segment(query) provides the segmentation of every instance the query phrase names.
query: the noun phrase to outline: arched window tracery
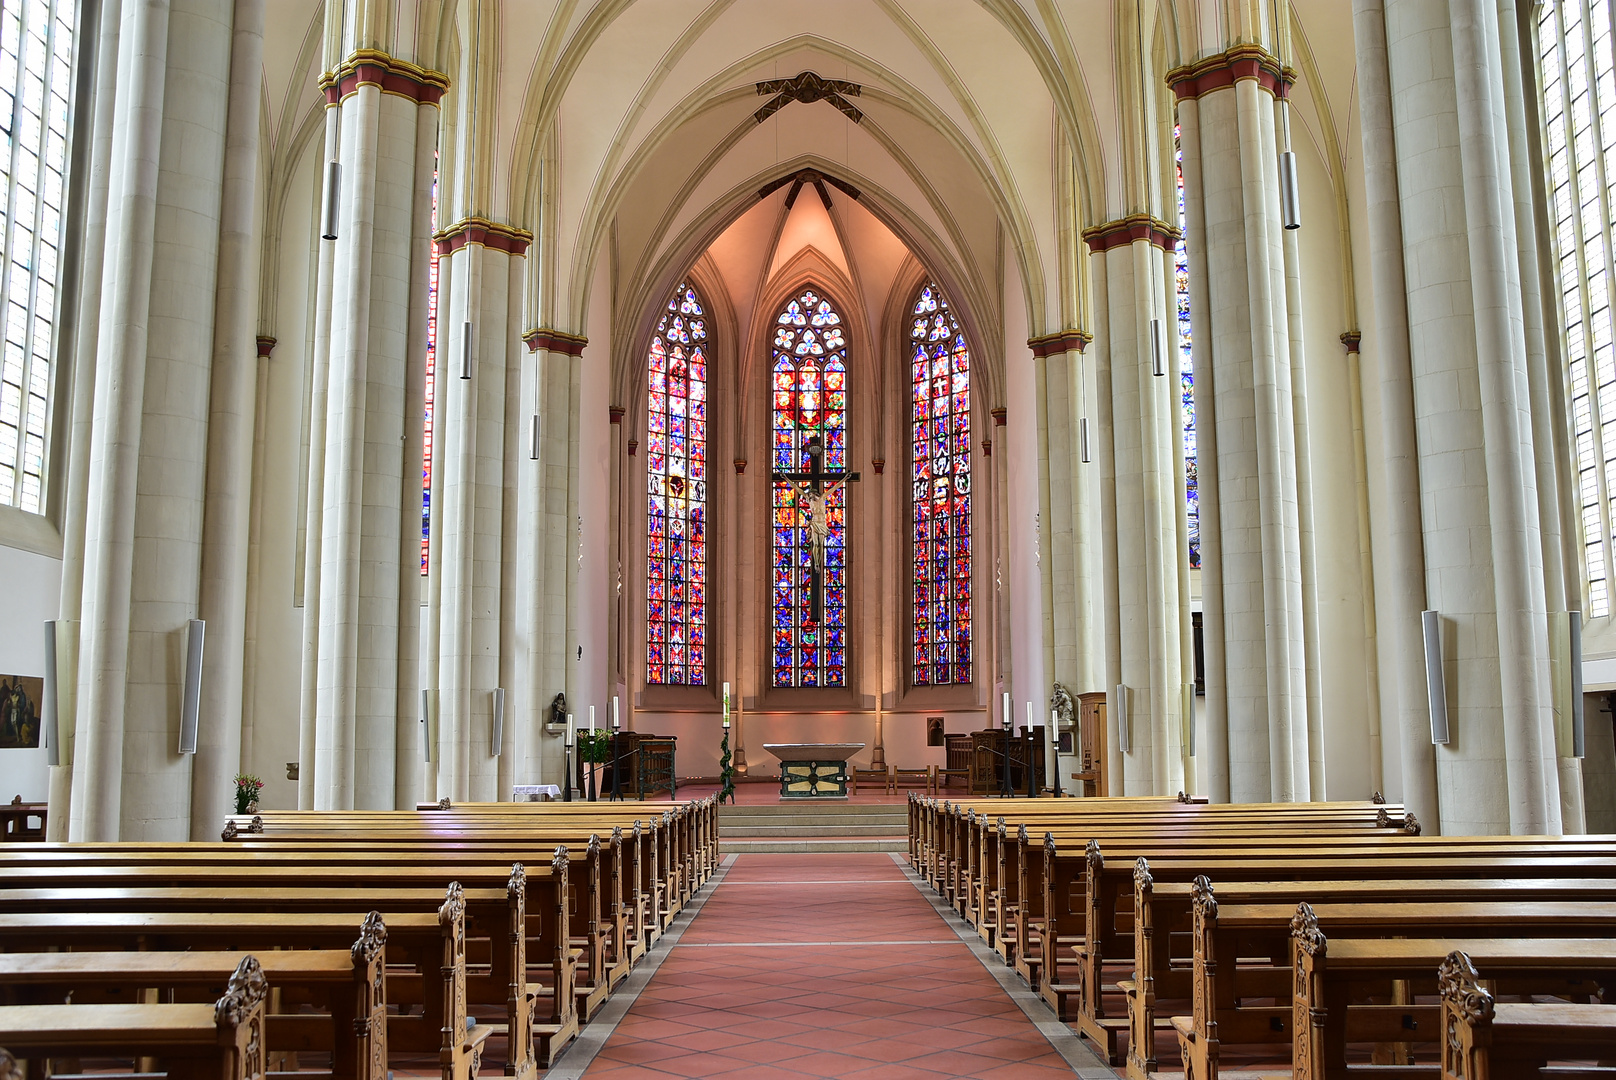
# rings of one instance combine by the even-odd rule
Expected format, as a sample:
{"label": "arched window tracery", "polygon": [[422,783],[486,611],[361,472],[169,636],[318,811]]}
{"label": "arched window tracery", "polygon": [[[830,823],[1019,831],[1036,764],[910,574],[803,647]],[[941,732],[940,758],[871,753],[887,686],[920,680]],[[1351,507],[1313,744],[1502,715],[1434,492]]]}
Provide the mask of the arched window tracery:
{"label": "arched window tracery", "polygon": [[[845,473],[847,465],[847,343],[841,315],[816,289],[808,288],[789,301],[776,317],[772,344],[771,405],[772,522],[771,625],[772,686],[779,687],[841,687],[847,685],[847,618],[846,485],[829,480],[820,484],[782,479],[779,474],[807,474],[814,471],[814,446],[821,448],[819,468],[827,474]],[[813,513],[808,490],[815,487],[824,492],[823,578],[817,611],[813,575],[816,561]]]}
{"label": "arched window tracery", "polygon": [[970,357],[967,342],[942,293],[934,283],[925,284],[912,308],[909,334],[911,351],[912,569],[912,682],[916,687],[970,683],[972,677],[970,387]]}
{"label": "arched window tracery", "polygon": [[649,346],[646,454],[647,482],[647,685],[706,686],[707,527],[708,510],[706,483],[708,334],[705,309],[691,285],[681,283],[668,304]]}

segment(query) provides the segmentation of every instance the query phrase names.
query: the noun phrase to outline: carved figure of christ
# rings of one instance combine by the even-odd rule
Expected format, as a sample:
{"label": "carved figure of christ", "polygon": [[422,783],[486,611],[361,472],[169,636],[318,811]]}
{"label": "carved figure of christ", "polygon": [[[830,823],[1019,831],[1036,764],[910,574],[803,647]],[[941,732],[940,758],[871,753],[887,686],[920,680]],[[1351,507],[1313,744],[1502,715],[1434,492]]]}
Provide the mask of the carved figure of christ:
{"label": "carved figure of christ", "polygon": [[810,541],[811,618],[816,625],[823,621],[823,596],[826,549],[829,540],[828,501],[831,494],[848,480],[858,480],[858,474],[841,471],[827,472],[821,470],[821,450],[814,441],[806,449],[809,456],[808,472],[774,473],[773,479],[787,483],[797,492],[799,500],[806,503]]}

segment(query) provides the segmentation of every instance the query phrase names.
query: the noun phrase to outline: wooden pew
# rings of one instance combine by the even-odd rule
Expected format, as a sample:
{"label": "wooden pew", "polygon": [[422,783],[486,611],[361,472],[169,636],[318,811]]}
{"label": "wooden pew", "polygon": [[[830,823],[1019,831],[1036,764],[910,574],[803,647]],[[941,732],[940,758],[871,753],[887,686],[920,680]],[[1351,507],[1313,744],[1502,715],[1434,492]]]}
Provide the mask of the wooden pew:
{"label": "wooden pew", "polygon": [[[1616,1008],[1606,1004],[1542,1003],[1496,1003],[1470,958],[1458,950],[1443,961],[1438,974],[1442,1005],[1442,1080],[1536,1080],[1549,1062],[1585,1059],[1608,1060],[1616,1051]],[[1610,1068],[1571,1069],[1555,1068],[1553,1075],[1580,1076],[1611,1075]]]}
{"label": "wooden pew", "polygon": [[[1154,880],[1188,882],[1203,872],[1232,880],[1335,880],[1369,877],[1389,879],[1513,877],[1616,877],[1616,862],[1608,840],[1565,838],[1529,840],[1514,837],[1394,838],[1370,835],[1353,844],[1341,838],[1325,838],[1324,846],[1311,846],[1293,837],[1277,844],[1254,836],[1233,847],[1227,841],[1184,839],[1145,841],[1112,839],[1107,848],[1121,857],[1102,856],[1099,843],[1091,840],[1082,853],[1046,843],[1044,957],[1051,957],[1050,936],[1074,933],[1067,901],[1060,899],[1062,883],[1071,883],[1080,866],[1084,879],[1075,986],[1047,987],[1077,994],[1078,1012],[1070,1019],[1116,1062],[1116,1037],[1128,1021],[1106,1016],[1104,966],[1133,963],[1132,897],[1137,856],[1148,852]],[[1171,857],[1153,857],[1165,849]]]}
{"label": "wooden pew", "polygon": [[[1616,906],[1607,881],[1546,883],[1542,892],[1534,894],[1532,881],[1439,880],[1318,882],[1315,895],[1348,900],[1310,904],[1311,919],[1296,924],[1296,903],[1230,903],[1219,894],[1238,894],[1257,886],[1219,885],[1217,893],[1204,877],[1194,885],[1192,1015],[1170,1018],[1193,1080],[1216,1078],[1221,1043],[1291,1043],[1296,1019],[1294,995],[1304,994],[1291,965],[1292,938],[1296,928],[1327,926],[1340,938],[1391,938],[1407,934],[1412,923],[1428,936],[1434,931],[1457,937],[1591,938],[1610,935],[1616,928]],[[1276,997],[1293,1003],[1271,1006],[1241,1005],[1242,997]],[[1267,959],[1261,967],[1238,967],[1232,958]],[[1581,894],[1581,900],[1539,898]],[[1297,885],[1269,882],[1268,887]]]}
{"label": "wooden pew", "polygon": [[[359,937],[348,950],[295,950],[262,952],[258,961],[272,989],[279,992],[283,1010],[266,1016],[266,1048],[269,1056],[307,1050],[331,1051],[335,1080],[387,1080],[387,1006],[385,960],[386,927],[380,913],[372,912],[361,925]],[[69,994],[75,1004],[133,1004],[145,989],[176,994],[180,999],[224,985],[247,959],[241,952],[144,952],[0,953],[0,1005],[64,1004]],[[296,1012],[299,1004],[323,1008],[324,1017]]]}
{"label": "wooden pew", "polygon": [[82,1055],[87,1052],[157,1058],[171,1080],[257,1080],[265,1074],[265,1005],[269,985],[256,959],[247,955],[231,975],[225,995],[213,1004],[0,1005],[0,1077],[20,1077],[17,1060]]}
{"label": "wooden pew", "polygon": [[[1412,1031],[1421,1042],[1445,1041],[1440,1006],[1417,1004],[1366,1004],[1361,987],[1365,982],[1389,987],[1394,980],[1408,980],[1416,995],[1427,991],[1420,984],[1433,982],[1438,968],[1451,961],[1456,952],[1479,964],[1512,995],[1597,995],[1616,970],[1616,942],[1608,938],[1481,937],[1477,938],[1326,938],[1312,909],[1304,901],[1292,920],[1292,1056],[1298,1075],[1325,1080],[1347,1080],[1350,1071],[1347,1058],[1348,1042],[1408,1042]],[[1408,925],[1423,927],[1433,925],[1413,910]],[[1435,928],[1448,929],[1448,924],[1438,922]]]}
{"label": "wooden pew", "polygon": [[[163,910],[11,912],[0,918],[0,952],[33,953],[49,948],[146,950],[329,949],[352,941],[356,919],[352,913],[323,911],[220,911],[216,903],[204,911]],[[466,972],[467,891],[455,882],[436,911],[381,912],[388,931],[388,963],[409,965],[418,974],[422,1014],[388,1016],[388,1045],[394,1049],[440,1053],[447,1077],[460,1080],[473,1076],[485,1042],[494,1029],[488,1025],[468,1026],[468,980]],[[526,982],[526,936],[505,931],[499,939],[506,949],[494,949],[494,968],[489,977],[469,981],[479,999],[506,1011],[511,1075],[532,1077],[536,1058],[552,1042],[558,1049],[576,1033],[575,1013],[557,1033],[531,1020],[540,988]],[[525,919],[525,884],[520,873],[512,873],[508,888],[511,908]],[[394,975],[388,983],[396,987],[411,983]],[[512,925],[508,917],[499,919],[501,927]]]}

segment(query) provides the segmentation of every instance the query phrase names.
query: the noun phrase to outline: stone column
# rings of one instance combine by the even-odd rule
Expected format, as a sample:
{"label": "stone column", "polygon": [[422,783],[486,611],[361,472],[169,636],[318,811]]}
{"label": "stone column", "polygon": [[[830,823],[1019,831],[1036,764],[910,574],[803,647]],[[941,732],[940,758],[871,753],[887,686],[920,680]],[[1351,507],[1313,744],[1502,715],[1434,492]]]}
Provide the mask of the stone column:
{"label": "stone column", "polygon": [[1426,602],[1425,563],[1420,500],[1420,464],[1416,433],[1401,211],[1383,0],[1354,0],[1354,23],[1363,147],[1374,323],[1367,350],[1378,373],[1384,518],[1376,527],[1374,553],[1382,706],[1384,768],[1388,797],[1403,802],[1430,831],[1439,830],[1434,746],[1430,743],[1420,618]]}
{"label": "stone column", "polygon": [[[72,629],[65,634],[77,648],[77,625],[82,613],[87,507],[92,438],[98,335],[90,330],[100,322],[112,151],[116,114],[121,0],[104,0],[94,18],[81,26],[84,44],[81,56],[94,56],[93,97],[78,103],[80,124],[90,124],[88,174],[81,187],[86,202],[78,278],[79,290],[72,367],[71,426],[67,441],[63,507],[63,557],[59,619]],[[49,769],[47,839],[53,842],[67,841],[71,812],[74,742],[69,735],[77,710],[76,691],[63,681],[59,686],[58,704],[64,726],[61,765]],[[77,656],[64,666],[59,655],[59,673],[77,672]]]}
{"label": "stone column", "polygon": [[[1052,679],[1073,695],[1106,690],[1099,644],[1101,609],[1096,600],[1095,551],[1099,525],[1095,496],[1099,464],[1099,430],[1093,407],[1094,395],[1086,388],[1084,348],[1091,335],[1075,327],[1030,341],[1029,346],[1042,363],[1049,492],[1045,500],[1045,576],[1049,599],[1046,630]],[[1086,416],[1090,426],[1091,462],[1082,462],[1081,423]],[[1074,764],[1073,755],[1063,755],[1058,766],[1062,770]],[[1070,780],[1062,774],[1062,789],[1067,791]],[[1058,739],[1059,729],[1051,727],[1052,742]]]}
{"label": "stone column", "polygon": [[[1183,789],[1187,749],[1183,741],[1185,667],[1180,565],[1186,558],[1181,448],[1176,448],[1179,436],[1175,350],[1167,302],[1170,289],[1163,252],[1170,256],[1177,230],[1146,215],[1134,215],[1084,232],[1095,265],[1096,299],[1106,310],[1096,322],[1095,350],[1102,395],[1110,395],[1104,451],[1110,467],[1110,525],[1114,530],[1114,584],[1108,583],[1106,618],[1108,644],[1115,652],[1115,682],[1125,688],[1126,703],[1118,701],[1112,685],[1112,794],[1167,795]],[[1155,376],[1150,334],[1153,319],[1162,322],[1164,375]],[[1126,716],[1128,751],[1120,748]]]}
{"label": "stone column", "polygon": [[[1167,74],[1177,97],[1184,158],[1186,216],[1194,233],[1204,237],[1206,272],[1201,279],[1208,330],[1194,341],[1201,471],[1203,582],[1212,579],[1221,618],[1202,617],[1207,656],[1209,774],[1218,795],[1224,766],[1217,758],[1225,729],[1229,795],[1234,801],[1307,800],[1322,777],[1322,760],[1312,746],[1320,738],[1310,495],[1300,369],[1302,361],[1294,243],[1286,243],[1280,221],[1276,97],[1286,85],[1277,61],[1259,45],[1242,44]],[[1210,523],[1203,512],[1209,493],[1214,506]]]}
{"label": "stone column", "polygon": [[[525,332],[524,339],[532,353],[524,379],[523,401],[533,401],[543,420],[539,461],[522,458],[517,505],[521,523],[516,584],[520,596],[515,625],[516,650],[522,659],[517,675],[526,704],[521,711],[525,731],[519,782],[564,783],[563,736],[544,733],[542,725],[555,694],[565,692],[580,728],[587,727],[587,710],[576,696],[571,681],[575,670],[571,595],[577,578],[576,467],[574,444],[579,423],[578,408],[579,357],[588,341],[583,337],[543,327]],[[609,717],[599,716],[597,720],[609,725]]]}
{"label": "stone column", "polygon": [[[111,162],[118,163],[109,194],[86,517],[79,685],[80,719],[70,836],[87,839],[181,839],[191,834],[191,761],[173,745],[182,688],[184,626],[198,613],[213,321],[215,292],[230,76],[232,7],[228,0],[179,0],[128,5],[123,11]],[[170,55],[169,41],[185,43]]]}
{"label": "stone column", "polygon": [[191,840],[206,840],[215,837],[220,816],[235,809],[234,775],[242,768],[243,675],[255,409],[258,374],[256,329],[258,280],[253,237],[257,179],[263,55],[264,0],[236,0],[234,18],[213,337],[213,363],[209,425],[206,502],[203,533],[200,615],[208,627],[199,711],[201,716],[193,774]]}
{"label": "stone column", "polygon": [[304,769],[312,771],[312,803],[319,809],[391,808],[416,794],[402,789],[397,771],[399,730],[415,723],[416,678],[414,621],[401,617],[420,578],[402,571],[409,536],[419,527],[413,500],[421,468],[419,443],[406,435],[406,426],[420,428],[422,382],[409,371],[424,359],[409,353],[411,317],[425,321],[424,303],[410,291],[420,276],[422,184],[418,139],[435,142],[437,104],[448,82],[443,76],[376,50],[356,50],[323,82],[338,132],[337,151],[343,166],[338,236],[333,252],[328,372],[313,431],[320,445],[311,447],[310,502],[321,506],[318,530],[311,528],[307,544],[306,604],[317,595],[318,611],[312,619],[315,699],[312,761],[305,756]]}
{"label": "stone column", "polygon": [[[448,318],[440,325],[440,362],[437,397],[442,478],[432,516],[442,585],[434,601],[439,607],[438,695],[439,707],[437,796],[490,802],[502,796],[502,772],[515,776],[503,753],[496,759],[492,743],[494,694],[516,670],[503,660],[516,614],[516,591],[507,578],[516,568],[517,510],[514,503],[527,453],[518,454],[517,426],[522,358],[517,322],[523,258],[531,238],[526,232],[479,218],[469,218],[438,232],[439,266],[450,265],[453,285],[442,308]],[[461,378],[466,323],[471,324],[472,378]],[[517,721],[508,696],[505,726],[506,746]]]}
{"label": "stone column", "polygon": [[[1454,0],[1443,9],[1405,1],[1387,6],[1384,18],[1412,364],[1413,410],[1419,455],[1426,604],[1443,615],[1450,740],[1435,753],[1441,830],[1454,834],[1559,831],[1561,817],[1554,754],[1541,506],[1537,486],[1523,277],[1534,270],[1522,266],[1508,116],[1519,107],[1520,85],[1504,76],[1498,9],[1475,0]],[[1361,9],[1359,23],[1372,23],[1375,12]],[[1512,4],[1507,32],[1516,33]]]}

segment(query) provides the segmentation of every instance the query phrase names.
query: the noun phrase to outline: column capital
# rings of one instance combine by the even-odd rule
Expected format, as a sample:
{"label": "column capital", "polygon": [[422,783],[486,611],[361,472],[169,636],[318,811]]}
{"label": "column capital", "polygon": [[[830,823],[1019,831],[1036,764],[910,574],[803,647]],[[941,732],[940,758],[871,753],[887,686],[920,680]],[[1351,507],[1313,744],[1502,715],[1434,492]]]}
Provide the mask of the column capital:
{"label": "column capital", "polygon": [[256,353],[259,358],[268,358],[271,354],[273,349],[277,343],[277,339],[272,336],[261,336],[256,337]]}
{"label": "column capital", "polygon": [[493,250],[505,251],[513,255],[524,256],[533,239],[532,232],[473,215],[440,230],[433,237],[437,253],[440,257],[470,245],[480,245]]}
{"label": "column capital", "polygon": [[1263,46],[1255,43],[1241,43],[1224,52],[1206,57],[1168,72],[1164,78],[1179,100],[1193,99],[1215,91],[1232,87],[1238,81],[1249,79],[1256,80],[1260,88],[1280,98],[1285,98],[1296,79],[1296,70],[1285,66]]}
{"label": "column capital", "polygon": [[609,419],[609,423],[616,425],[621,423],[625,415],[626,409],[621,406],[612,405],[608,407]]}
{"label": "column capital", "polygon": [[1093,335],[1079,328],[1070,328],[1028,339],[1027,345],[1037,359],[1072,351],[1083,352],[1087,343],[1093,340]]}
{"label": "column capital", "polygon": [[544,350],[563,354],[574,357],[580,356],[588,341],[586,337],[548,328],[535,328],[525,332],[521,337],[531,351]]}
{"label": "column capital", "polygon": [[1356,354],[1360,352],[1361,338],[1361,332],[1355,329],[1343,332],[1339,337],[1349,354]]}
{"label": "column capital", "polygon": [[376,85],[383,93],[403,97],[422,104],[438,104],[450,84],[447,74],[427,69],[377,50],[356,50],[333,72],[326,72],[319,81],[328,107],[335,106],[343,99],[356,92],[361,85]]}
{"label": "column capital", "polygon": [[1003,405],[990,410],[990,415],[994,422],[995,426],[1004,426],[1007,418],[1007,409]]}
{"label": "column capital", "polygon": [[1177,227],[1147,214],[1139,213],[1083,230],[1082,236],[1092,252],[1097,253],[1124,246],[1143,240],[1165,251],[1173,249],[1183,234]]}

